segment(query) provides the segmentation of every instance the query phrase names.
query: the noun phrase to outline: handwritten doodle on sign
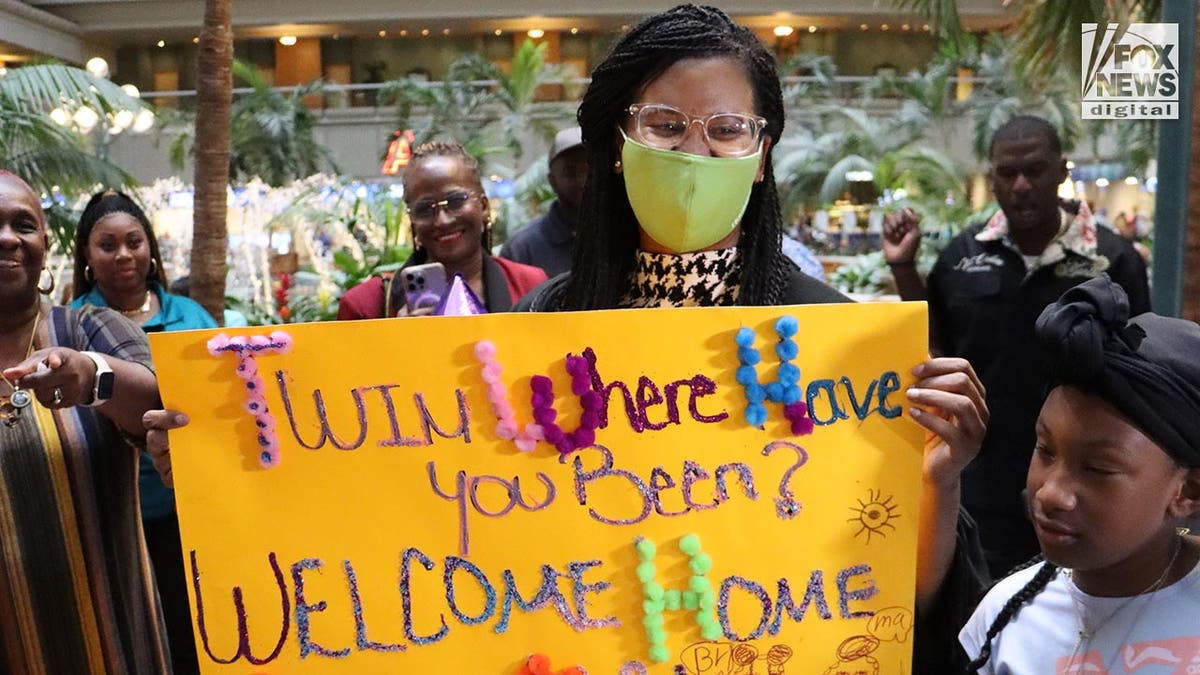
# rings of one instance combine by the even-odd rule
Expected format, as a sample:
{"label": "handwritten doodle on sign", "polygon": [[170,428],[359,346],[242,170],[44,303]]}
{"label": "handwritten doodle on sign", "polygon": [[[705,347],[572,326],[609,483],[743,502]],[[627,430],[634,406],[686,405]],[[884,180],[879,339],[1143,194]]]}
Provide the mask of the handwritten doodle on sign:
{"label": "handwritten doodle on sign", "polygon": [[896,530],[896,526],[891,522],[900,517],[898,505],[892,495],[883,496],[880,490],[870,490],[866,502],[859,498],[858,506],[850,508],[856,516],[847,520],[858,527],[853,536],[865,535],[866,541],[869,545],[872,536],[886,537],[886,530]]}

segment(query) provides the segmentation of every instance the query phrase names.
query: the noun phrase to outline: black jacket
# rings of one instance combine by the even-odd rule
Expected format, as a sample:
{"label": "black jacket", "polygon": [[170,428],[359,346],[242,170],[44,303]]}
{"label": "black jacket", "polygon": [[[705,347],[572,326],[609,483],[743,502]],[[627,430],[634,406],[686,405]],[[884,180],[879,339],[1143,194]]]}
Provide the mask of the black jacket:
{"label": "black jacket", "polygon": [[[1028,274],[1021,255],[1000,241],[980,241],[975,238],[984,226],[978,224],[959,233],[942,253],[928,278],[929,306],[935,348],[943,355],[965,358],[972,364],[987,392],[990,419],[981,452],[963,474],[963,502],[977,522],[993,576],[999,577],[1039,552],[1038,543],[1027,515],[1023,490],[1036,439],[1036,420],[1050,385],[1039,343],[1034,336],[1034,325],[1040,313],[1066,291],[1094,276],[1096,263],[1069,250],[1063,263],[1045,266]],[[1146,270],[1141,257],[1126,240],[1104,228],[1097,228],[1097,254],[1103,257],[1102,270],[1126,290],[1133,316],[1150,310]]]}
{"label": "black jacket", "polygon": [[[961,509],[956,538],[957,543],[955,559],[938,599],[929,610],[917,616],[914,644],[913,675],[936,675],[961,672],[966,660],[957,639],[958,631],[966,622],[988,586],[987,572],[974,523]],[[853,301],[829,286],[803,273],[793,264],[789,264],[788,284],[782,305],[847,303]],[[514,311],[551,312],[560,310],[562,296],[569,278],[569,272],[557,276],[538,286],[519,301]]]}
{"label": "black jacket", "polygon": [[[787,264],[788,274],[787,286],[782,305],[849,303],[854,301],[828,285],[805,274],[789,260]],[[514,311],[526,311],[541,312],[560,311],[562,297],[570,276],[568,272],[552,278],[532,290],[517,303]]]}

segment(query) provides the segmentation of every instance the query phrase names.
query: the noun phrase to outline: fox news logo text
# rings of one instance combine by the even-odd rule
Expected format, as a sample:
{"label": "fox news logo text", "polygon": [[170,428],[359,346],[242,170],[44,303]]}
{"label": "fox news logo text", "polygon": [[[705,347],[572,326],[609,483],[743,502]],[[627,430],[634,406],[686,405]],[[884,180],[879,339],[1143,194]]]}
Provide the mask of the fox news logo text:
{"label": "fox news logo text", "polygon": [[1104,27],[1093,23],[1082,25],[1082,119],[1179,119],[1178,23],[1134,23],[1123,29],[1119,24],[1111,23]]}

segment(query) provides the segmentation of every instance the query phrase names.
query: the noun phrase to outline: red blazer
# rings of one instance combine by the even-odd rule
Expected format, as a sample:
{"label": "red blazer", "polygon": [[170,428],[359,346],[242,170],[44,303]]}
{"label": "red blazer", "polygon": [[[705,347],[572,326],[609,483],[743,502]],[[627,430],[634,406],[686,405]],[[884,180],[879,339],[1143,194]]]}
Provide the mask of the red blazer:
{"label": "red blazer", "polygon": [[[547,279],[545,272],[539,268],[514,262],[500,257],[486,256],[484,262],[485,305],[489,313],[508,311],[523,296],[533,288]],[[348,290],[340,297],[337,315],[337,320],[350,320],[383,318],[387,285],[384,276],[374,276]]]}

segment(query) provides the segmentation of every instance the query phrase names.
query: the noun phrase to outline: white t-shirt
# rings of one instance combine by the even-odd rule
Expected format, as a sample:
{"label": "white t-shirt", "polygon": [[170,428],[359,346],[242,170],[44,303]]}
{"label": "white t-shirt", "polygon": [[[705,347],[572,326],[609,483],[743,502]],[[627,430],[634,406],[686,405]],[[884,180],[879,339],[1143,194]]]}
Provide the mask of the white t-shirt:
{"label": "white t-shirt", "polygon": [[[1111,675],[1131,673],[1138,675],[1200,675],[1200,565],[1195,566],[1183,579],[1156,592],[1131,598],[1106,598],[1087,595],[1078,589],[1061,569],[1044,589],[1022,609],[993,640],[991,660],[978,672],[989,675]],[[1035,575],[1041,564],[1011,575],[992,588],[958,636],[969,658],[978,657],[988,628],[1007,601]],[[1082,609],[1084,626],[1093,634],[1090,640],[1080,638],[1080,614]]]}

